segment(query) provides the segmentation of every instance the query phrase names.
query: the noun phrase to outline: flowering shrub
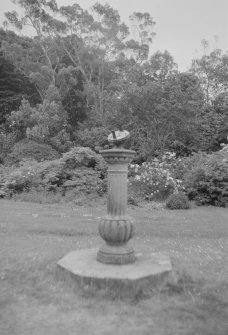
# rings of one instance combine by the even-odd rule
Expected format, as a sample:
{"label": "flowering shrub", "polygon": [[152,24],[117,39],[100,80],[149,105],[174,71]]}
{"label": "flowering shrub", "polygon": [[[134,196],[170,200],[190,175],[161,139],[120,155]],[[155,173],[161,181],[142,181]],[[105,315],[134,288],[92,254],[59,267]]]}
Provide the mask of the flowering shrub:
{"label": "flowering shrub", "polygon": [[183,189],[181,180],[174,177],[175,164],[176,158],[176,154],[171,152],[165,152],[160,159],[156,158],[148,162],[143,163],[141,166],[136,164],[130,164],[129,174],[130,178],[129,183],[130,190],[134,189],[138,193],[140,193],[144,198],[149,200],[156,199],[163,199],[173,193],[184,190]]}

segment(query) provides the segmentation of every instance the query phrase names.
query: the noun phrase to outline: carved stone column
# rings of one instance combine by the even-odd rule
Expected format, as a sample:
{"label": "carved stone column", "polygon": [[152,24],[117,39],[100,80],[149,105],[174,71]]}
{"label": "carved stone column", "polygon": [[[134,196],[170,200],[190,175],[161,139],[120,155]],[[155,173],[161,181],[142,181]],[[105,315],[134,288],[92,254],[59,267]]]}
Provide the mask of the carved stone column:
{"label": "carved stone column", "polygon": [[107,215],[101,219],[99,226],[99,235],[105,240],[106,244],[99,249],[97,256],[97,260],[102,263],[111,264],[127,264],[135,261],[135,254],[133,249],[126,244],[134,234],[134,225],[132,219],[127,216],[127,183],[128,165],[134,156],[135,152],[131,150],[127,150],[119,147],[108,150],[101,151],[102,156],[104,157],[108,164],[108,192]]}

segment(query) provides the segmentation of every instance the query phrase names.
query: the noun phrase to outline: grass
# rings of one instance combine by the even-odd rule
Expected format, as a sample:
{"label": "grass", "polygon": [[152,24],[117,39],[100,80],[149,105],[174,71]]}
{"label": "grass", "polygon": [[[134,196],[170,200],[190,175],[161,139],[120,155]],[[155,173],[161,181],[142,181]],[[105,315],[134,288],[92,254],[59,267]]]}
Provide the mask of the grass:
{"label": "grass", "polygon": [[102,242],[97,232],[98,219],[106,212],[105,206],[78,207],[61,204],[37,204],[0,200],[0,243],[1,247],[0,260],[0,335],[24,335],[95,334],[168,335],[228,335],[228,209],[198,207],[190,210],[173,211],[158,209],[147,206],[129,208],[129,214],[135,218],[137,232],[132,243],[137,253],[143,250],[167,252],[171,257],[178,276],[177,284],[170,285],[160,292],[136,292],[132,298],[120,299],[115,291],[100,291],[86,287],[82,291],[71,281],[65,281],[57,270],[56,263],[67,252],[81,248],[98,247]]}

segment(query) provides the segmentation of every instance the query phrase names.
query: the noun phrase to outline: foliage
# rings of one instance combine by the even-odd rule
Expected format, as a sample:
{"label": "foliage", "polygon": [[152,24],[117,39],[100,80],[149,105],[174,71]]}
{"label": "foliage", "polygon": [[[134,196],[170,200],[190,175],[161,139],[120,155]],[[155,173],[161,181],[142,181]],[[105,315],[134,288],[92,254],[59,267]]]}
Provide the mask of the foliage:
{"label": "foliage", "polygon": [[79,145],[83,147],[89,147],[93,149],[97,147],[102,147],[107,144],[107,137],[109,133],[106,128],[102,127],[93,127],[90,129],[84,127],[80,127],[75,133],[75,142]]}
{"label": "foliage", "polygon": [[192,146],[183,144],[181,141],[176,140],[169,144],[169,146],[170,150],[176,153],[176,157],[186,157],[192,154],[192,153],[197,151],[196,146]]}
{"label": "foliage", "polygon": [[204,108],[201,111],[197,116],[197,120],[199,124],[200,138],[201,146],[201,150],[212,151],[219,151],[221,143],[227,143],[228,139],[227,140],[228,134],[228,95],[226,91],[217,95],[213,100],[211,105]]}
{"label": "foliage", "polygon": [[156,80],[164,83],[165,81],[176,73],[177,73],[177,64],[175,63],[173,58],[167,50],[166,49],[163,53],[159,51],[155,52],[150,58],[148,63],[144,64],[144,68],[145,68],[147,75],[148,73]]}
{"label": "foliage", "polygon": [[[5,122],[7,116],[11,111],[19,108],[21,101],[23,97],[27,98],[32,104],[39,102],[39,97],[37,93],[34,85],[30,82],[28,77],[22,74],[18,69],[13,62],[6,58],[1,50],[2,45],[4,40],[10,43],[14,43],[20,39],[17,35],[11,32],[6,32],[0,28],[0,124]],[[22,36],[20,40],[23,40]]]}
{"label": "foliage", "polygon": [[18,111],[13,111],[8,118],[8,122],[11,129],[15,131],[19,131],[22,137],[26,137],[41,143],[51,144],[54,147],[59,151],[65,151],[70,148],[72,144],[70,140],[69,135],[66,130],[67,124],[67,116],[63,109],[58,92],[54,86],[50,86],[46,93],[47,95],[42,104],[38,104],[35,108],[31,106],[28,101],[24,100],[23,99],[22,104]]}
{"label": "foliage", "polygon": [[13,145],[12,152],[8,154],[5,160],[6,163],[11,165],[13,164],[17,164],[24,159],[33,159],[39,162],[45,160],[51,160],[56,159],[60,156],[58,152],[49,145],[35,142],[35,141],[27,139],[24,139]]}
{"label": "foliage", "polygon": [[226,115],[222,114],[216,112],[214,108],[210,107],[205,109],[201,111],[197,118],[199,126],[200,143],[200,149],[208,152],[213,151],[217,151],[220,147],[220,143],[226,141],[226,137],[228,134],[227,123],[226,119],[228,120]]}
{"label": "foliage", "polygon": [[186,195],[182,193],[176,193],[169,196],[166,202],[166,207],[170,209],[189,209],[190,207],[190,203]]}
{"label": "foliage", "polygon": [[12,151],[13,146],[17,139],[17,134],[12,132],[13,133],[8,133],[3,129],[1,130],[0,131],[0,164],[3,164],[5,161],[6,157],[8,154],[8,153]]}
{"label": "foliage", "polygon": [[199,89],[199,83],[195,77],[186,73],[172,76],[163,83],[159,81],[149,81],[142,86],[125,84],[123,95],[112,109],[116,110],[116,114],[112,113],[113,123],[115,127],[121,125],[125,128],[130,130],[132,135],[131,145],[135,150],[139,151],[145,160],[160,152],[168,148],[174,140],[178,140],[185,145],[197,144],[197,133],[198,125],[196,122],[196,116],[199,112],[203,103],[203,97],[202,93]]}
{"label": "foliage", "polygon": [[22,161],[18,167],[14,169],[10,169],[7,174],[5,170],[3,187],[2,187],[5,192],[11,196],[15,193],[20,193],[24,191],[28,191],[31,187],[37,187],[39,182],[36,173],[37,175],[38,164],[40,164],[35,161],[31,160],[25,160],[27,161]]}
{"label": "foliage", "polygon": [[100,166],[103,164],[104,160],[101,155],[96,154],[94,151],[89,148],[83,147],[74,147],[68,152],[63,154],[63,156],[62,160],[67,166],[67,167],[72,169],[84,166],[86,167],[93,168]]}
{"label": "foliage", "polygon": [[[2,39],[0,54],[4,67],[0,67],[3,80],[0,84],[4,90],[2,99],[3,103],[4,125],[7,133],[16,134],[18,140],[26,137],[37,142],[50,145],[59,152],[68,152],[74,145],[87,146],[93,149],[105,145],[108,132],[117,129],[127,129],[132,134],[127,146],[137,151],[140,162],[148,161],[168,150],[175,151],[178,157],[188,156],[196,150],[217,151],[221,142],[226,142],[228,121],[227,94],[227,55],[217,50],[194,61],[190,72],[179,72],[172,56],[168,51],[151,53],[150,49],[155,35],[154,30],[155,22],[149,13],[132,13],[129,26],[122,22],[119,13],[108,4],[96,3],[90,10],[85,10],[77,4],[59,7],[56,1],[14,0],[20,7],[20,12],[13,11],[5,13],[8,23],[21,32],[28,24],[34,31],[34,38],[19,36],[9,31],[0,31]],[[184,172],[184,167],[179,164],[175,174]],[[8,140],[4,137],[4,149]],[[14,78],[9,84],[9,77]],[[21,102],[22,92],[24,98]]]}
{"label": "foliage", "polygon": [[205,94],[205,101],[207,105],[214,99],[216,95],[227,90],[228,86],[227,84],[228,80],[228,54],[222,54],[222,50],[217,49],[212,51],[209,55],[205,54],[204,56],[199,59],[193,59],[191,71],[200,79],[200,82]]}
{"label": "foliage", "polygon": [[222,207],[228,207],[228,179],[227,175],[228,167],[228,153],[227,146],[223,146],[225,147],[221,150],[212,154],[204,154],[200,159],[199,154],[194,156],[188,160],[188,167],[186,172],[184,175],[184,184],[186,192],[190,199],[195,200],[197,204],[202,205],[212,205]]}
{"label": "foliage", "polygon": [[182,184],[181,180],[174,178],[172,172],[175,159],[175,153],[165,152],[161,159],[155,158],[148,162],[144,162],[141,166],[132,164],[130,166],[130,177],[129,184],[130,190],[136,193],[140,193],[143,198],[148,200],[157,199],[164,199],[174,192],[182,190]]}
{"label": "foliage", "polygon": [[7,172],[4,168],[1,173],[1,188],[9,194],[15,194],[23,192],[29,192],[32,190],[37,190],[37,192],[50,192],[59,193],[63,196],[68,193],[68,191],[74,190],[80,194],[91,194],[102,195],[105,191],[105,186],[106,182],[105,175],[107,168],[102,156],[98,155],[89,148],[85,148],[77,147],[64,154],[62,158],[48,161],[38,162],[34,160],[24,160],[19,163],[18,167],[10,168]]}
{"label": "foliage", "polygon": [[[83,120],[86,111],[91,108],[98,118],[104,121],[104,115],[106,111],[106,101],[107,87],[118,74],[115,64],[120,58],[125,62],[132,57],[136,63],[140,64],[148,58],[150,45],[155,34],[153,30],[155,23],[149,13],[132,13],[131,20],[134,29],[137,33],[134,39],[130,39],[130,32],[128,27],[120,21],[119,13],[109,5],[96,3],[90,11],[84,10],[77,4],[58,8],[56,1],[42,1],[16,0],[15,2],[21,6],[21,16],[15,11],[5,13],[8,22],[15,28],[21,30],[28,24],[33,28],[36,36],[32,44],[16,42],[11,44],[6,42],[2,43],[5,56],[9,58],[22,73],[26,74],[35,85],[43,101],[46,91],[50,85],[55,85],[62,97],[62,101],[72,120],[76,121],[72,113],[74,111],[78,119]],[[73,95],[77,103],[84,108],[73,109],[67,102],[68,97]],[[72,94],[72,90],[77,90],[79,94]],[[84,89],[84,97],[80,94]]]}

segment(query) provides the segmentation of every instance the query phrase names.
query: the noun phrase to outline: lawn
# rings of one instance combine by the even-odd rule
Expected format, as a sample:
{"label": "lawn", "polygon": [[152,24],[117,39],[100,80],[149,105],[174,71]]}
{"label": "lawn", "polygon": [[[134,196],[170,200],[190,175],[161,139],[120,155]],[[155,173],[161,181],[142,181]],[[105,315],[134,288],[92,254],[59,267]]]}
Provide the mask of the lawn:
{"label": "lawn", "polygon": [[169,253],[179,279],[178,283],[160,292],[148,292],[148,294],[127,299],[115,299],[115,292],[109,295],[93,291],[79,290],[77,285],[63,279],[57,270],[57,261],[70,251],[82,248],[99,247],[102,242],[97,232],[98,220],[105,212],[105,206],[72,207],[68,205],[47,205],[0,200],[0,207],[0,331],[0,335],[72,335],[83,334],[100,335],[104,334],[159,335],[228,335],[228,209],[199,207],[184,211],[173,211],[156,209],[149,205],[129,208],[129,214],[135,219],[137,232],[132,242],[137,253],[143,250],[155,252],[159,251]]}

